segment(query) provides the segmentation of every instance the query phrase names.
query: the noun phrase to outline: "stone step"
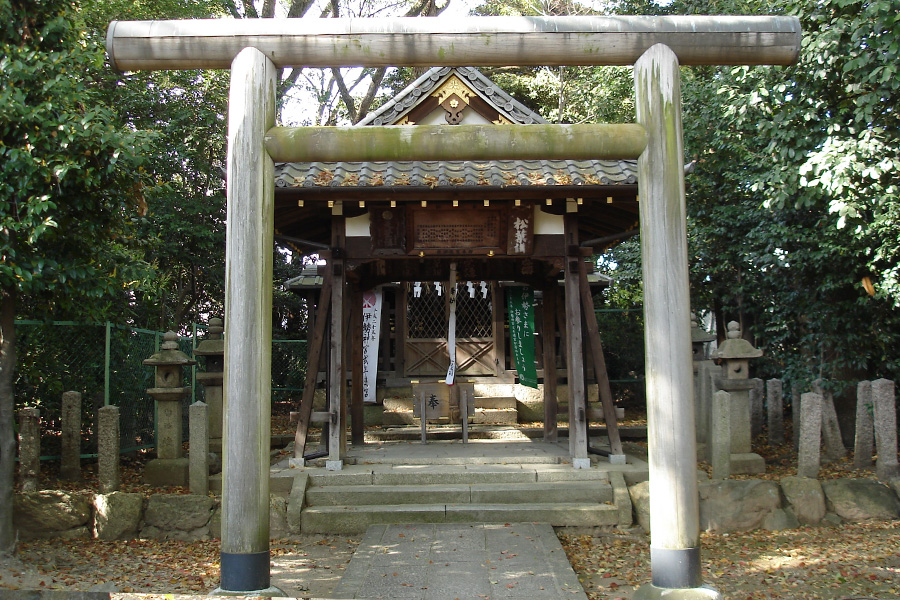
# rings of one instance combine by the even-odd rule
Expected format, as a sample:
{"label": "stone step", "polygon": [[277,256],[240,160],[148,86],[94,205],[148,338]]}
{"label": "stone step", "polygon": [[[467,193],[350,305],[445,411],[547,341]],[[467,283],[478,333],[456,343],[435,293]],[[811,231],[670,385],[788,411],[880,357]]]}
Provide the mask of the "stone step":
{"label": "stone step", "polygon": [[472,416],[472,421],[476,424],[486,424],[513,425],[517,423],[518,419],[518,414],[515,408],[511,409],[488,409],[476,407],[475,412]]}
{"label": "stone step", "polygon": [[512,485],[507,483],[440,485],[377,485],[321,486],[309,488],[306,493],[306,505],[312,506],[419,504],[458,504],[475,503],[482,504],[553,503],[557,504],[572,503],[598,503],[611,502],[613,498],[612,488],[608,483],[601,481],[570,481],[562,482],[521,483]]}
{"label": "stone step", "polygon": [[515,397],[476,397],[474,400],[476,410],[480,409],[491,410],[516,410],[517,405]]}
{"label": "stone step", "polygon": [[614,504],[578,503],[546,504],[495,504],[468,503],[464,504],[419,504],[340,506],[315,506],[304,509],[301,515],[301,530],[305,533],[338,534],[363,533],[370,525],[385,524],[440,523],[481,523],[546,522],[553,526],[569,526],[588,527],[611,526],[618,524],[618,510]]}
{"label": "stone step", "polygon": [[489,484],[522,484],[552,482],[593,481],[609,482],[607,472],[593,469],[573,469],[571,465],[550,465],[546,464],[524,465],[467,465],[407,465],[384,468],[378,465],[349,467],[339,471],[311,470],[309,474],[309,486],[364,486],[383,485],[388,486],[411,485],[466,485]]}

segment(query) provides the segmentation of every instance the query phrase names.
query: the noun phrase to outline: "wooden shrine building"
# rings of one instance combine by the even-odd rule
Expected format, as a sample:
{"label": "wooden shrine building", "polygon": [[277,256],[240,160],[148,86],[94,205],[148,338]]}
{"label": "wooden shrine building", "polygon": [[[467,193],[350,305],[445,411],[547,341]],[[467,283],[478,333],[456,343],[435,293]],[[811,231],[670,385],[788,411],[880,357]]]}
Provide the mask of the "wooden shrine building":
{"label": "wooden shrine building", "polygon": [[[536,290],[539,299],[535,358],[543,383],[546,438],[556,439],[556,380],[569,382],[571,421],[586,418],[584,369],[568,370],[566,340],[582,340],[581,313],[588,315],[587,374],[601,385],[601,397],[611,403],[588,286],[590,256],[635,233],[638,223],[636,160],[511,160],[507,161],[420,161],[277,163],[275,167],[275,238],[301,252],[326,257],[316,277],[297,277],[288,287],[328,310],[317,296],[324,281],[343,283],[348,305],[349,353],[352,414],[361,414],[359,351],[361,346],[360,295],[380,285],[383,293],[381,337],[378,354],[379,390],[412,382],[444,380],[450,363],[448,344],[449,280],[456,279],[456,381],[515,384],[517,371],[509,347],[504,289],[510,285],[526,285]],[[433,67],[357,126],[390,125],[476,124],[485,125],[546,123],[540,116],[515,100],[474,67]],[[586,456],[586,428],[574,448],[573,457]],[[575,294],[573,313],[566,314],[564,289]],[[362,419],[351,419],[355,440],[362,440]],[[326,338],[311,336],[311,349]],[[451,406],[458,406],[458,393],[450,398]],[[572,377],[583,380],[572,387]]]}

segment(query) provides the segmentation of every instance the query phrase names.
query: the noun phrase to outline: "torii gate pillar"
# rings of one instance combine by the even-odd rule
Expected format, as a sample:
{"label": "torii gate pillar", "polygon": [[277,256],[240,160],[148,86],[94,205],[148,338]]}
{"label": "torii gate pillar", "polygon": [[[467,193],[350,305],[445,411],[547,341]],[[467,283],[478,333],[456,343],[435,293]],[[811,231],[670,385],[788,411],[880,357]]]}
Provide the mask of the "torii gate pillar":
{"label": "torii gate pillar", "polygon": [[699,525],[699,502],[697,480],[695,425],[693,418],[693,382],[690,343],[690,310],[683,158],[680,76],[678,58],[668,46],[657,44],[648,49],[634,65],[637,122],[646,128],[649,144],[638,160],[638,177],[640,196],[640,221],[645,323],[645,360],[649,461],[652,583],[640,587],[633,598],[637,600],[668,598],[683,600],[722,598],[717,591],[701,585]]}
{"label": "torii gate pillar", "polygon": [[226,325],[224,387],[222,530],[220,594],[251,592],[255,595],[284,596],[279,590],[270,587],[269,521],[269,482],[272,292],[274,218],[274,163],[265,149],[264,133],[275,124],[275,94],[277,70],[269,58],[253,47],[240,52],[232,62],[228,127],[225,321]]}

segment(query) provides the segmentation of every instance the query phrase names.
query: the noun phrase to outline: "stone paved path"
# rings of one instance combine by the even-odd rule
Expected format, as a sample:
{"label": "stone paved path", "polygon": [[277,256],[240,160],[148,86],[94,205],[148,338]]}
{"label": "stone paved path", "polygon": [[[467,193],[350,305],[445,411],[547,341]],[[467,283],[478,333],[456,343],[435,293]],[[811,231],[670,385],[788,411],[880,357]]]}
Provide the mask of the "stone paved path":
{"label": "stone paved path", "polygon": [[538,600],[564,599],[586,600],[586,596],[551,526],[540,523],[516,523],[512,524],[450,524],[376,525],[369,527],[333,594],[332,598],[368,598],[438,600],[471,599]]}

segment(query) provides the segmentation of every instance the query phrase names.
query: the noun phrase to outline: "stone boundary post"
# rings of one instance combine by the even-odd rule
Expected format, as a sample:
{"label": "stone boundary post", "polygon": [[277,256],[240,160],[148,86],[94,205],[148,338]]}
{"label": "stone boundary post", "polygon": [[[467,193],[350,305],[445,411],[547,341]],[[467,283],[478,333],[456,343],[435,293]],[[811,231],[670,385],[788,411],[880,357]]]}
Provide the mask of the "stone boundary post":
{"label": "stone boundary post", "polygon": [[874,410],[872,396],[872,383],[868,381],[860,381],[857,386],[857,395],[854,450],[854,467],[858,469],[871,468],[873,461],[874,439]]}
{"label": "stone boundary post", "polygon": [[713,479],[728,479],[731,473],[731,395],[722,389],[714,394],[712,403],[711,412],[712,425],[711,430],[711,462]]}
{"label": "stone boundary post", "polygon": [[801,409],[797,476],[814,479],[818,477],[820,466],[820,455],[822,420],[822,395],[815,393],[806,393],[801,395]]}
{"label": "stone boundary post", "polygon": [[98,478],[99,490],[101,494],[107,494],[119,491],[121,483],[119,458],[120,446],[120,431],[119,408],[115,406],[104,406],[98,410]]}
{"label": "stone boundary post", "polygon": [[871,384],[875,426],[875,439],[877,448],[876,471],[877,477],[883,481],[889,481],[900,476],[897,453],[898,449],[897,432],[895,386],[894,382],[886,379],[878,379]]}
{"label": "stone boundary post", "polygon": [[207,495],[209,491],[209,432],[208,405],[202,402],[197,402],[189,406],[189,487],[192,494],[201,495]]}
{"label": "stone boundary post", "polygon": [[81,479],[81,463],[80,459],[81,447],[81,412],[82,394],[74,391],[67,391],[62,394],[61,419],[61,448],[60,479],[68,481],[77,481]]}
{"label": "stone boundary post", "polygon": [[31,406],[19,410],[19,432],[18,436],[19,446],[18,452],[19,460],[19,474],[21,489],[26,492],[37,491],[39,487],[40,459],[40,410]]}
{"label": "stone boundary post", "polygon": [[768,441],[770,445],[778,445],[784,443],[783,402],[783,392],[782,381],[778,379],[771,379],[766,382],[766,397],[767,427]]}
{"label": "stone boundary post", "polygon": [[764,410],[764,397],[763,399],[764,382],[760,379],[752,379],[754,387],[750,389],[749,394],[751,417],[751,439],[755,438],[762,433],[765,415]]}
{"label": "stone boundary post", "polygon": [[813,391],[819,394],[822,398],[822,440],[824,444],[825,456],[830,460],[838,460],[847,456],[847,451],[844,445],[835,408],[833,396],[832,392],[825,390],[822,380],[817,380],[812,383]]}

